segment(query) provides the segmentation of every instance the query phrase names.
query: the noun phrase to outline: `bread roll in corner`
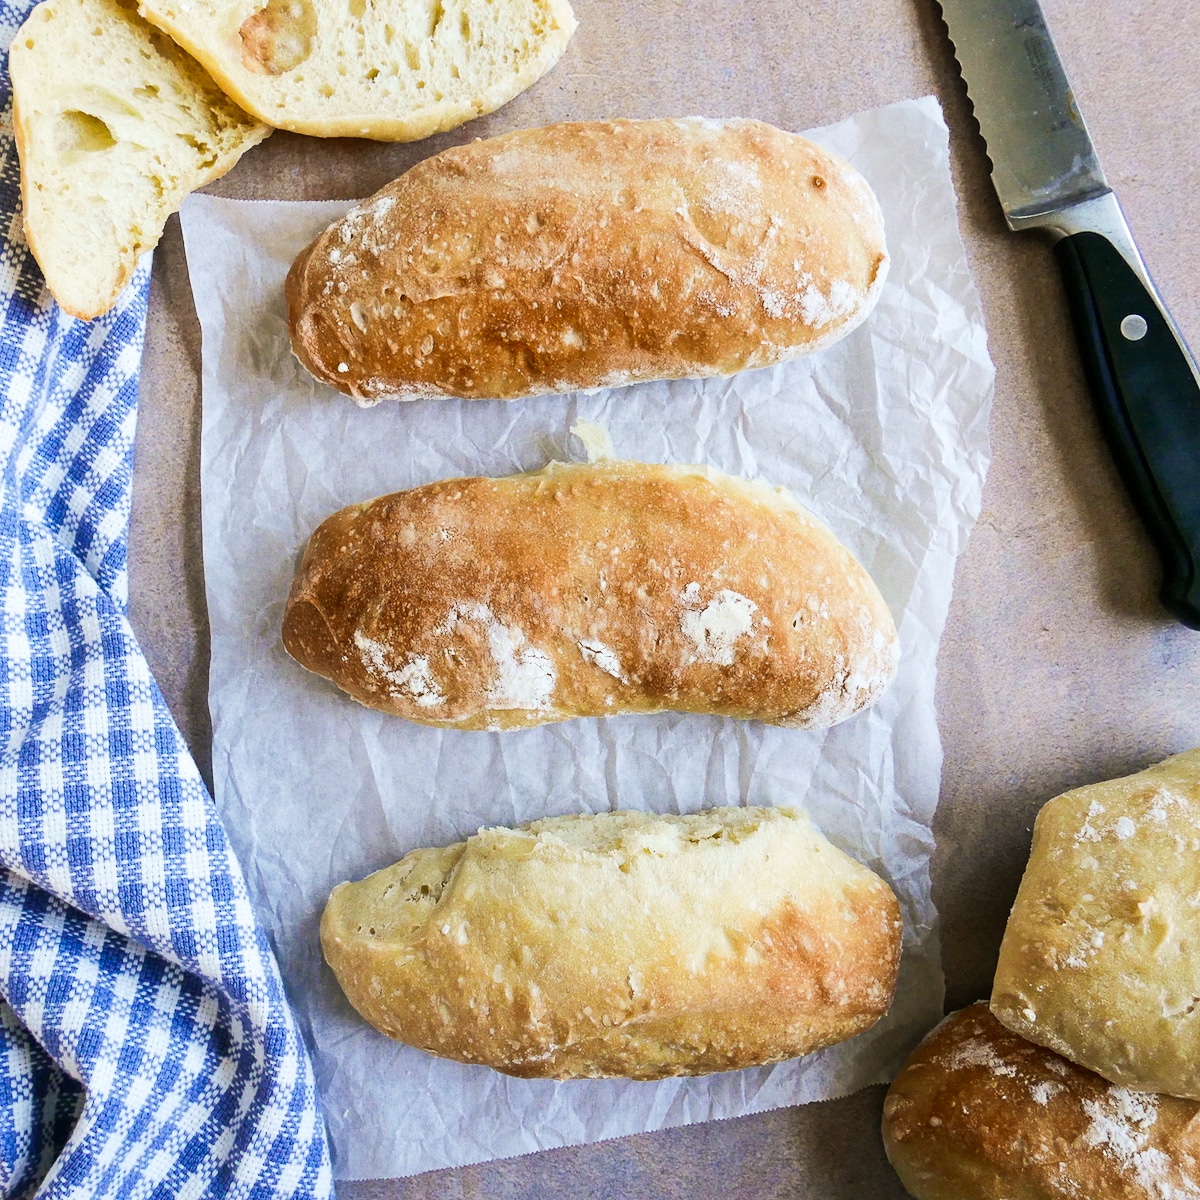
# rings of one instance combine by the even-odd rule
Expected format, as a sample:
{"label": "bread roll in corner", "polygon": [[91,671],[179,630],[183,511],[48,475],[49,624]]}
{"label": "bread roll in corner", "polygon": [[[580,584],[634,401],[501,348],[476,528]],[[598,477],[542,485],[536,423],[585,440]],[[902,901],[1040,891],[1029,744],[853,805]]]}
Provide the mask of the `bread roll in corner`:
{"label": "bread roll in corner", "polygon": [[885,1101],[882,1132],[889,1159],[914,1200],[1200,1200],[1200,1105],[1192,1101],[1138,1092],[1114,1085],[1007,1030],[979,1003],[948,1017],[914,1051],[892,1085]]}
{"label": "bread roll in corner", "polygon": [[555,463],[525,476],[445,480],[343,509],[314,532],[293,584],[283,621],[283,645],[300,664],[331,680],[361,703],[425,724],[465,729],[513,729],[572,718],[670,710],[718,714],[807,729],[833,726],[875,701],[897,670],[898,643],[890,612],[870,577],[826,527],[785,492],[702,468],[606,461],[574,465]]}
{"label": "bread roll in corner", "polygon": [[285,285],[293,350],[311,374],[366,406],[387,398],[449,397],[507,399],[664,379],[719,376],[779,363],[830,344],[863,322],[879,298],[889,264],[879,203],[861,175],[840,158],[799,136],[750,120],[583,121],[520,131],[446,150],[420,163],[328,228],[296,259]]}
{"label": "bread roll in corner", "polygon": [[1008,1027],[1125,1087],[1200,1099],[1200,749],[1175,756],[1138,774],[1073,790],[1047,803],[1037,817],[1030,858],[1003,938],[991,1001],[992,1012]]}
{"label": "bread roll in corner", "polygon": [[324,954],[352,1005],[379,1031],[431,1053],[518,1076],[563,1079],[612,1076],[647,1079],[729,1070],[785,1060],[839,1042],[872,1026],[889,1008],[897,977],[902,931],[899,906],[887,883],[830,844],[799,810],[731,807],[685,816],[660,816],[630,811],[552,818],[515,829],[484,829],[463,844],[414,851],[391,868],[333,890],[320,925]]}

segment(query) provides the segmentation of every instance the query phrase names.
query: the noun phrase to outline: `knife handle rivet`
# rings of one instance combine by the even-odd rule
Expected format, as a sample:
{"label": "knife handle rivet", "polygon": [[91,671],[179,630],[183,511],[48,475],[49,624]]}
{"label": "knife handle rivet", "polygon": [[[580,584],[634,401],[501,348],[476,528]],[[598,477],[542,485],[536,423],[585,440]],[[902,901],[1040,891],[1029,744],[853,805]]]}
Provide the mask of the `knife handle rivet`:
{"label": "knife handle rivet", "polygon": [[1124,338],[1130,341],[1139,341],[1145,337],[1148,331],[1148,324],[1144,317],[1138,314],[1129,314],[1120,322],[1120,331]]}

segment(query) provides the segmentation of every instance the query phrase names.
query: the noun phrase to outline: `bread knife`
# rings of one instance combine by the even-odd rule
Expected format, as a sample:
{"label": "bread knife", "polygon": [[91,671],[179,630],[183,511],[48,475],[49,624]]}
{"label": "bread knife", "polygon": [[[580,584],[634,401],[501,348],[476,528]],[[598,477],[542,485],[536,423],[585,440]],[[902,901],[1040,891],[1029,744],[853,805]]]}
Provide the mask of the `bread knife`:
{"label": "bread knife", "polygon": [[1037,0],[938,0],[993,167],[992,179],[1011,230],[1041,229],[1053,235],[1078,346],[1101,426],[1124,483],[1163,563],[1162,605],[1184,625],[1200,630],[1200,370],[1147,272],[1114,192],[1108,185]]}

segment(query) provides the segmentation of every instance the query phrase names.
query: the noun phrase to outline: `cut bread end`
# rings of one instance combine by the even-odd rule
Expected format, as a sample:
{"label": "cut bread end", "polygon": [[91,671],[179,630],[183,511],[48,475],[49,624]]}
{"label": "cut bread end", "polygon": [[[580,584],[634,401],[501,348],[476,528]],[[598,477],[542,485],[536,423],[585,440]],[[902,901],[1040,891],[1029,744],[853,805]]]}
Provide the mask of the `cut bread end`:
{"label": "cut bread end", "polygon": [[74,316],[90,320],[112,308],[143,253],[157,244],[167,219],[188,193],[227,172],[243,153],[272,131],[233,104],[195,61],[137,15],[134,5],[116,0],[46,0],[36,7],[13,39],[9,58],[14,95],[14,128],[21,169],[24,229],[27,241],[59,306]]}
{"label": "cut bread end", "polygon": [[312,136],[349,136],[408,142],[457,127],[508,102],[550,70],[562,55],[577,25],[568,0],[337,0],[144,0],[138,11],[192,54],[242,107],[273,126]]}

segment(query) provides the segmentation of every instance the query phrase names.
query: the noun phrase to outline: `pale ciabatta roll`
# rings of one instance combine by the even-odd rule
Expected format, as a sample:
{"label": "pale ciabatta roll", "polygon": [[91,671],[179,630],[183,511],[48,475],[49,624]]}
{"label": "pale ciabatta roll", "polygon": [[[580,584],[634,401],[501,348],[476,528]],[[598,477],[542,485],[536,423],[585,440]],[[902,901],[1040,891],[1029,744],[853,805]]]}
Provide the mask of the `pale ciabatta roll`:
{"label": "pale ciabatta roll", "polygon": [[1037,816],[1030,858],[1003,938],[991,1002],[992,1011],[1007,1026],[1116,1082],[1137,1089],[1200,1099],[1200,750],[1192,750],[1132,776],[1076,789],[1048,802]]}
{"label": "pale ciabatta roll", "polygon": [[552,464],[534,473],[504,478],[450,479],[343,509],[325,521],[312,536],[291,590],[283,622],[283,644],[292,656],[363,703],[426,724],[467,729],[510,729],[580,717],[669,710],[720,714],[807,729],[834,725],[872,702],[890,683],[897,665],[897,638],[890,612],[868,574],[824,526],[784,492],[704,468],[607,461],[585,465]]}
{"label": "pale ciabatta roll", "polygon": [[484,829],[464,843],[412,852],[394,866],[333,890],[320,926],[323,951],[352,1005],[381,1032],[435,1054],[521,1076],[560,1079],[611,1076],[649,1079],[736,1069],[799,1056],[862,1032],[886,1013],[892,999],[901,949],[900,908],[887,883],[824,840],[802,812],[791,809],[721,808],[689,816],[660,816],[630,811],[552,818],[515,829]]}
{"label": "pale ciabatta roll", "polygon": [[891,1087],[884,1105],[883,1135],[888,1158],[915,1200],[1200,1200],[1200,1107],[1194,1102],[1121,1088],[1014,1034],[998,1022],[981,1003],[946,1018],[913,1053]]}
{"label": "pale ciabatta roll", "polygon": [[888,266],[881,211],[867,183],[846,162],[803,138],[755,121],[693,119],[572,123],[521,131],[445,151],[419,164],[326,230],[295,260],[286,285],[293,349],[310,373],[362,403],[423,397],[514,398],[658,379],[717,376],[782,362],[831,343],[864,320],[880,294]]}

